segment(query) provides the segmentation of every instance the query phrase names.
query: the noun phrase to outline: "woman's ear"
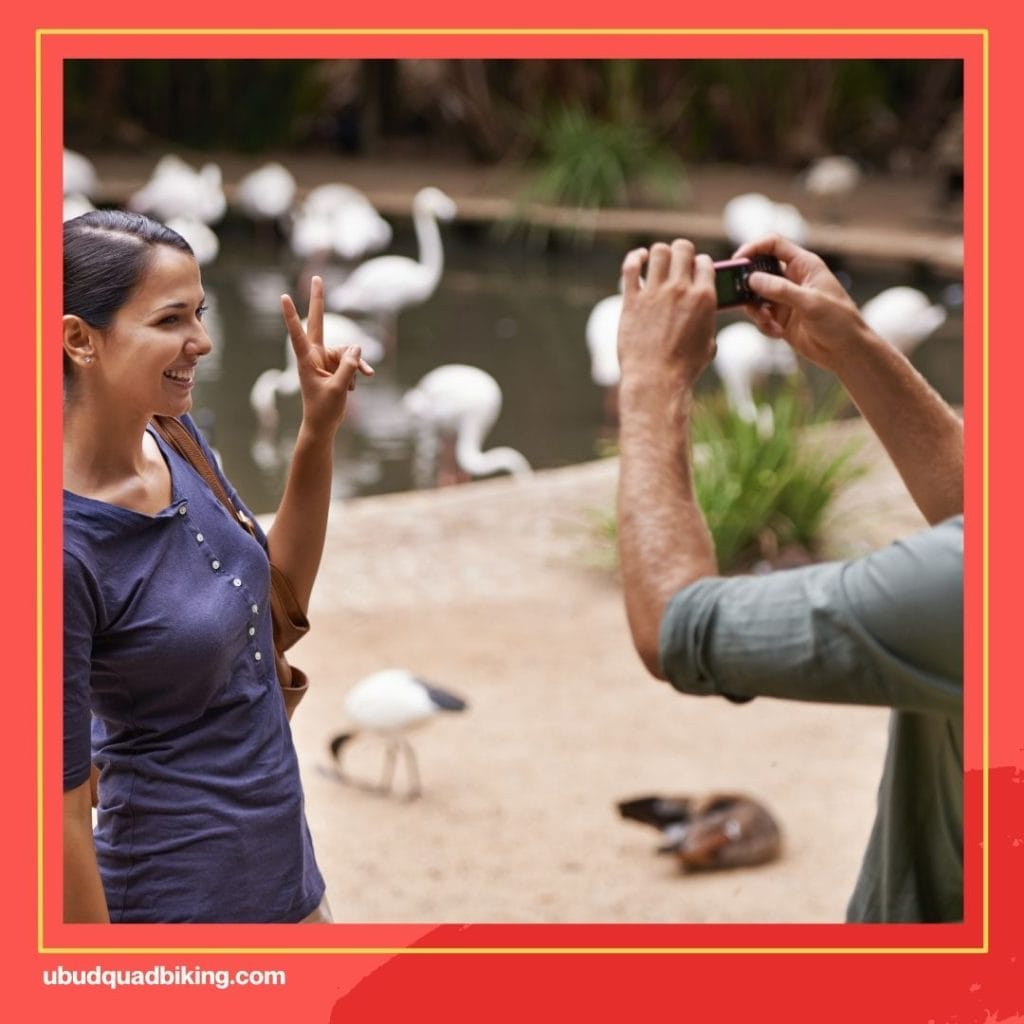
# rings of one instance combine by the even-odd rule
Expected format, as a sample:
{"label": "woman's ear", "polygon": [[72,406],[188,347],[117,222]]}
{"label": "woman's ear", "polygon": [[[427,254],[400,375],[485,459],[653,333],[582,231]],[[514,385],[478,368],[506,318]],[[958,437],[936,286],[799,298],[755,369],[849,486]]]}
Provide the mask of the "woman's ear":
{"label": "woman's ear", "polygon": [[74,315],[64,315],[63,320],[63,349],[68,358],[77,365],[88,364],[92,362],[95,355],[95,348],[93,342],[93,329],[83,320],[79,317]]}

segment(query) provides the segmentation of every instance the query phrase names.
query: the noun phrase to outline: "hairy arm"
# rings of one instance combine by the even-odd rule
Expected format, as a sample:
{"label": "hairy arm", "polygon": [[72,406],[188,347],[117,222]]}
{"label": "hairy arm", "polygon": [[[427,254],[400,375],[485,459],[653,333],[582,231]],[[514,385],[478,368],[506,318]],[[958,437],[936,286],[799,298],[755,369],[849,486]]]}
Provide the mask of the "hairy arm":
{"label": "hairy arm", "polygon": [[[689,425],[693,385],[712,356],[715,301],[713,271],[709,257],[696,257],[691,243],[678,240],[670,246],[654,245],[649,258],[645,250],[630,252],[623,263],[624,302],[619,334],[620,366],[620,473],[618,495],[619,553],[627,617],[637,651],[650,673],[664,679],[658,652],[659,627],[666,604],[679,589],[717,570],[712,542],[694,494],[690,454]],[[649,264],[646,281],[639,279],[645,262]]]}
{"label": "hairy arm", "polygon": [[963,510],[963,429],[958,416],[925,380],[904,355],[870,330],[851,299],[820,258],[782,238],[772,238],[742,247],[736,255],[775,254],[785,264],[786,278],[757,272],[750,277],[751,288],[772,303],[766,307],[748,306],[750,316],[764,333],[786,339],[798,353],[835,374],[882,443],[922,514],[932,525]]}

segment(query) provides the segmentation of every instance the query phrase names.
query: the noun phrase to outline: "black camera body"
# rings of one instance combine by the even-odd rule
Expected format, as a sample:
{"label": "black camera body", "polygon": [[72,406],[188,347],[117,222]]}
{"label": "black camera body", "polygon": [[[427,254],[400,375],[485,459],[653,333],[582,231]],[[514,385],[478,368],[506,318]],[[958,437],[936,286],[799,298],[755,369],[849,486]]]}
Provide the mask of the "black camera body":
{"label": "black camera body", "polygon": [[780,275],[784,274],[777,258],[771,255],[759,255],[749,259],[741,258],[714,262],[717,308],[722,309],[750,303],[758,303],[762,301],[747,285],[747,279],[752,272],[759,271]]}

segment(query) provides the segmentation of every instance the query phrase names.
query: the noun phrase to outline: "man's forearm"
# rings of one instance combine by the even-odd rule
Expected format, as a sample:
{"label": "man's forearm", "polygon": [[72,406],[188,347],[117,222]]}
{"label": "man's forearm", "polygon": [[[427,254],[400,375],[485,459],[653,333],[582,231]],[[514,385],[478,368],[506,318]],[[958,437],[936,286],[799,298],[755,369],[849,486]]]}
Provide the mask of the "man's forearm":
{"label": "man's forearm", "polygon": [[660,678],[661,668],[658,653],[658,636],[665,605],[679,589],[698,579],[717,572],[712,542],[694,494],[689,449],[689,421],[691,401],[689,390],[662,382],[624,381],[619,398],[622,417],[618,503],[619,552],[627,616],[635,645],[647,669]]}
{"label": "man's forearm", "polygon": [[963,427],[956,414],[900,352],[865,329],[864,336],[852,347],[837,369],[837,374],[853,400],[884,446],[918,507],[932,525],[963,510]]}

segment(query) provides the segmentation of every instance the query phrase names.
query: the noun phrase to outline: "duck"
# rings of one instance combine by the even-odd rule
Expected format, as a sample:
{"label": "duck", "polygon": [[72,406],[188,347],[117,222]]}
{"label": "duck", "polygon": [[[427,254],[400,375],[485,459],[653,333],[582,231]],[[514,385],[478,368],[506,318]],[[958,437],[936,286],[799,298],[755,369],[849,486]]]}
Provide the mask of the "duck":
{"label": "duck", "polygon": [[654,827],[660,832],[662,841],[656,852],[675,856],[685,872],[726,869],[763,864],[777,859],[782,851],[782,832],[774,816],[763,804],[746,794],[726,792],[708,794],[702,797],[653,795],[625,799],[616,804],[622,818]]}

